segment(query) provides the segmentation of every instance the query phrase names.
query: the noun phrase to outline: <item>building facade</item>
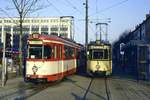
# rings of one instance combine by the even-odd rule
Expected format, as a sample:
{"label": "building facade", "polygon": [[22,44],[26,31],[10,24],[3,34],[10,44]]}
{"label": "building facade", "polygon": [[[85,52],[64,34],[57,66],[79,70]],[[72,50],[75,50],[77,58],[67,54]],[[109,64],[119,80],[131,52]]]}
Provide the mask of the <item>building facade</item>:
{"label": "building facade", "polygon": [[[113,71],[115,74],[126,75],[134,78],[138,80],[140,79],[145,80],[146,80],[150,81],[150,14],[149,14],[144,21],[140,24],[136,26],[135,30],[128,32],[128,34],[127,34],[114,43],[113,48]],[[124,46],[122,47],[119,46],[122,44],[124,44]],[[122,54],[120,53],[123,52]]]}
{"label": "building facade", "polygon": [[[52,17],[38,18],[34,17],[36,18],[25,18],[23,22],[23,34],[27,34],[38,33],[43,34],[41,33],[55,35],[64,37],[65,38],[73,39],[74,38],[74,34],[73,17],[71,16],[62,16],[60,17]],[[19,18],[0,18],[0,32],[1,42],[3,42],[3,35],[7,33],[10,33],[12,35],[12,39],[14,34],[18,34],[19,32]]]}

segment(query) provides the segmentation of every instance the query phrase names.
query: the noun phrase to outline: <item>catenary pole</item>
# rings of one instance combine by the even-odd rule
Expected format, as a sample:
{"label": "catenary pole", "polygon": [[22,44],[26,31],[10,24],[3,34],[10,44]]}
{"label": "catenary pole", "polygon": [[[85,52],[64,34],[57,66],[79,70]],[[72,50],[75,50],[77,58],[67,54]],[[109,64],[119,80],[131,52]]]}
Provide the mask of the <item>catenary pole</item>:
{"label": "catenary pole", "polygon": [[85,14],[85,44],[86,50],[87,52],[88,40],[88,0],[86,0],[85,9],[86,9]]}
{"label": "catenary pole", "polygon": [[5,57],[5,53],[6,49],[5,51],[6,43],[5,44],[6,40],[6,33],[5,35],[3,30],[2,35],[3,33],[3,53],[2,66],[2,87],[4,87],[6,78],[6,74],[5,71],[6,73],[6,68]]}

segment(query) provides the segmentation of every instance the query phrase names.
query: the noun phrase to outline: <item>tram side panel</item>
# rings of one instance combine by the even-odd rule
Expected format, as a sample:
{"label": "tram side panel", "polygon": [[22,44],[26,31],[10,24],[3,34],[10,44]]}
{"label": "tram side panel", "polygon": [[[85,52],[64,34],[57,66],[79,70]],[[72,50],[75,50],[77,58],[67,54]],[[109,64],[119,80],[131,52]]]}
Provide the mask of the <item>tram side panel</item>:
{"label": "tram side panel", "polygon": [[[62,77],[61,76],[60,74],[62,73],[60,69],[58,68],[62,68],[58,66],[62,66],[61,63],[61,61],[54,61],[48,62],[50,61],[44,62],[46,61],[42,62],[44,61],[38,62],[36,62],[36,65],[34,61],[33,62],[31,61],[29,62],[27,62],[28,67],[27,67],[26,71],[27,69],[26,73],[27,77],[32,78],[36,78],[47,79],[47,81],[54,80],[56,80]],[[32,71],[34,70],[38,70],[36,72]],[[61,77],[56,77],[56,76],[60,76]]]}
{"label": "tram side panel", "polygon": [[75,48],[67,46],[64,46],[64,54],[63,67],[64,76],[66,76],[72,74],[76,72],[76,66],[77,68],[76,61],[75,52]]}
{"label": "tram side panel", "polygon": [[80,50],[80,45],[79,45],[74,42],[63,39],[59,37],[44,36],[39,34],[34,34],[29,38],[28,45],[28,54],[26,68],[26,79],[32,80],[41,80],[43,79],[49,81],[54,81],[60,79],[61,79],[65,76],[72,74],[76,72],[77,65],[76,50],[78,47]]}

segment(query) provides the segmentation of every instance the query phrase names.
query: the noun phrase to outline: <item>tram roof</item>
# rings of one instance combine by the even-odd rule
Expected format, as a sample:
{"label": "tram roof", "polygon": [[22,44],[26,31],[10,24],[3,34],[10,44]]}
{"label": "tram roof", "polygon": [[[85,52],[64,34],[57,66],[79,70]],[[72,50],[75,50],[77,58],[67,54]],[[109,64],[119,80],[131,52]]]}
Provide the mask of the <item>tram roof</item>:
{"label": "tram roof", "polygon": [[108,42],[102,41],[97,40],[99,41],[92,41],[87,45],[89,46],[93,45],[91,46],[97,46],[106,45],[110,46],[112,45]]}
{"label": "tram roof", "polygon": [[29,40],[35,39],[48,40],[56,41],[64,43],[73,45],[77,47],[81,48],[84,46],[80,44],[75,42],[76,41],[74,41],[70,39],[61,37],[62,36],[48,35],[35,33],[36,34],[38,34],[38,38],[33,38],[33,36],[34,32],[33,34],[30,35]]}

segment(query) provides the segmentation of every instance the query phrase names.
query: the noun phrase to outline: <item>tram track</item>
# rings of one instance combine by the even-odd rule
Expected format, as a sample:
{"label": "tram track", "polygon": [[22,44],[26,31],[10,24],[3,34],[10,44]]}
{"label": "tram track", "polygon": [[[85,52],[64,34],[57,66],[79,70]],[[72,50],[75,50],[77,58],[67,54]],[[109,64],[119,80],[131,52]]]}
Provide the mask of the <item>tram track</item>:
{"label": "tram track", "polygon": [[[105,76],[104,79],[105,92],[107,97],[102,99],[106,100],[112,100],[111,97],[110,89],[109,89],[107,76]],[[91,78],[88,86],[85,93],[84,92],[83,100],[86,100],[87,95],[90,91],[90,89],[92,86],[92,84],[95,79],[96,78],[92,76]]]}
{"label": "tram track", "polygon": [[108,80],[106,74],[104,80],[105,81],[104,85],[105,83],[105,89],[107,97],[107,100],[112,100],[111,97],[110,90],[108,86]]}

